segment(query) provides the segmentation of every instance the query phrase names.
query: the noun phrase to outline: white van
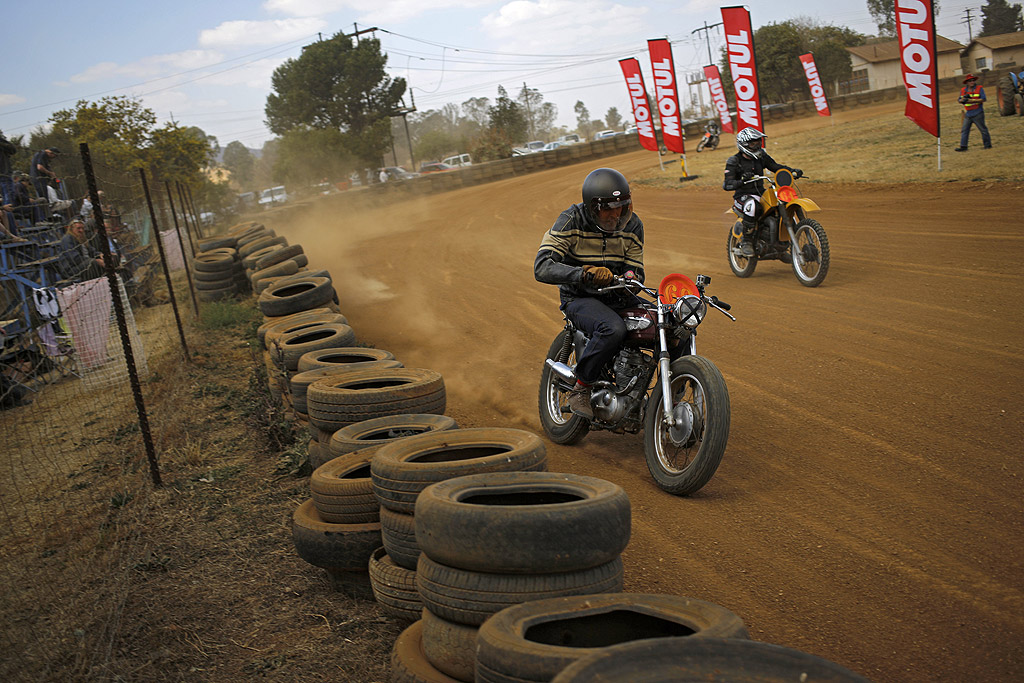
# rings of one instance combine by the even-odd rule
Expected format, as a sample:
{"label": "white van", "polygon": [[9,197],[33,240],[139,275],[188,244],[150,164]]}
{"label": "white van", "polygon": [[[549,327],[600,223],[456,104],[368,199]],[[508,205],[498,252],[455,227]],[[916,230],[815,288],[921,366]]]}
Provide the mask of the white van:
{"label": "white van", "polygon": [[469,153],[464,153],[444,158],[441,163],[454,167],[471,166],[473,162]]}

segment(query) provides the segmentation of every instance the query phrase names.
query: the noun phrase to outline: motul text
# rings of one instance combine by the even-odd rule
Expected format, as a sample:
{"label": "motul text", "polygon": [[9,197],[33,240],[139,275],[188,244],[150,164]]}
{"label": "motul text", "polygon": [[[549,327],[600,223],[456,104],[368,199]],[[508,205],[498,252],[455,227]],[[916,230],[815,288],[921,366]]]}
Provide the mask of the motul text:
{"label": "motul text", "polygon": [[652,119],[648,104],[646,92],[638,60],[634,58],[620,59],[620,64],[627,86],[633,110],[634,117],[640,142],[643,147],[652,151],[658,151],[658,146],[654,132]]}
{"label": "motul text", "polygon": [[933,135],[939,136],[938,105],[936,98],[937,68],[935,56],[935,37],[933,5],[929,0],[895,0],[895,9],[900,49],[902,74],[907,90],[906,116]]}
{"label": "motul text", "polygon": [[730,69],[736,95],[739,128],[753,127],[763,132],[755,62],[749,12],[743,7],[721,8],[726,39]]}
{"label": "motul text", "polygon": [[728,110],[728,106],[718,67],[714,65],[704,66],[704,73],[715,108],[718,112],[723,132],[729,133],[733,132],[732,120]]}
{"label": "motul text", "polygon": [[654,80],[656,99],[661,123],[662,137],[666,147],[670,152],[685,153],[681,126],[679,105],[670,42],[666,39],[648,40],[648,42]]}
{"label": "motul text", "polygon": [[799,56],[809,85],[812,98],[819,114],[825,116],[830,116],[830,110],[824,90],[812,54],[809,53]]}

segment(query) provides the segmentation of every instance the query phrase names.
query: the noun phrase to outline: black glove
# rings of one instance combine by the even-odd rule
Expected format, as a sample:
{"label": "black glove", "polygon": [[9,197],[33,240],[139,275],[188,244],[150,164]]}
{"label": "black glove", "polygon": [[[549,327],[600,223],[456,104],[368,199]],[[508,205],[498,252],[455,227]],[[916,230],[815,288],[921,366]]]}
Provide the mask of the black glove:
{"label": "black glove", "polygon": [[751,180],[754,176],[754,172],[748,171],[742,174],[741,181],[743,182],[747,182]]}
{"label": "black glove", "polygon": [[799,178],[803,176],[803,172],[802,169],[800,169],[796,168],[792,170],[794,177],[798,179]]}
{"label": "black glove", "polygon": [[603,287],[612,283],[614,276],[611,270],[605,267],[599,266],[589,266],[583,266],[583,280],[584,284],[591,285],[598,287]]}

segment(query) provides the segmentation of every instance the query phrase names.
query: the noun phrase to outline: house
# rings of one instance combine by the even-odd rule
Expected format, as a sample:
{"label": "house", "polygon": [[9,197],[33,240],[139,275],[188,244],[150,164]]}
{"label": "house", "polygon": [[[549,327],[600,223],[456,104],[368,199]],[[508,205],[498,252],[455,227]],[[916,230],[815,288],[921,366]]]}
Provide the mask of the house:
{"label": "house", "polygon": [[1024,66],[1024,31],[988,36],[980,36],[971,41],[961,54],[962,69],[966,72],[981,72],[996,69],[1019,66]]}
{"label": "house", "polygon": [[[904,85],[902,75],[898,40],[846,48],[850,55],[852,71],[849,92],[885,89]],[[964,46],[958,42],[936,35],[937,66],[939,79],[955,76],[962,73],[960,53]]]}

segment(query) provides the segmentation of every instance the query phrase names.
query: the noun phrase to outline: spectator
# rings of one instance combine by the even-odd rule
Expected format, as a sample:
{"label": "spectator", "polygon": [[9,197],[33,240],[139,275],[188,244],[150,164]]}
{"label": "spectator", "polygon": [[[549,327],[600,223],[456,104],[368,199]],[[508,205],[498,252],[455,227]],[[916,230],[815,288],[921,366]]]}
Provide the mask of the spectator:
{"label": "spectator", "polygon": [[17,147],[12,143],[0,132],[0,204],[10,204],[12,200],[13,188],[12,171],[11,158],[17,153]]}
{"label": "spectator", "polygon": [[16,226],[12,212],[13,206],[9,204],[0,205],[0,240],[6,241],[9,240],[19,242],[28,242],[17,234]]}
{"label": "spectator", "polygon": [[379,182],[383,184],[387,182],[389,178],[388,174],[386,170],[382,168],[379,173]]}
{"label": "spectator", "polygon": [[97,278],[104,274],[103,260],[92,247],[86,236],[85,224],[81,219],[75,218],[67,226],[66,233],[60,242],[58,269],[63,279],[77,281],[82,281]]}
{"label": "spectator", "polygon": [[39,197],[45,198],[48,196],[46,188],[52,183],[57,180],[57,176],[50,166],[51,161],[60,154],[60,150],[54,147],[50,147],[36,153],[32,158],[29,171],[31,179]]}
{"label": "spectator", "polygon": [[964,79],[958,102],[963,106],[963,115],[960,145],[953,150],[959,152],[967,151],[970,131],[972,125],[976,126],[980,132],[984,149],[990,149],[992,145],[989,131],[986,125],[983,106],[987,99],[983,88],[978,85],[978,79],[972,74],[968,74]]}
{"label": "spectator", "polygon": [[45,219],[45,213],[42,207],[46,204],[46,200],[38,197],[33,197],[30,188],[30,177],[24,173],[15,173],[15,182],[13,188],[13,195],[11,203],[12,212],[16,220],[23,221],[30,225],[40,222]]}

